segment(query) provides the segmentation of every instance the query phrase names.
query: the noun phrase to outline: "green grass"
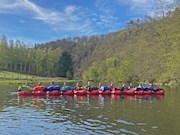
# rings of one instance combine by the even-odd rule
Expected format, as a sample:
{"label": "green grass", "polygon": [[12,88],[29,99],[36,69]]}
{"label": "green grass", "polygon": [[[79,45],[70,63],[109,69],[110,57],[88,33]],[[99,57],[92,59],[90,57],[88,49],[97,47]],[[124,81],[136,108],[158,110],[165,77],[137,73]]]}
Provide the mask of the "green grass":
{"label": "green grass", "polygon": [[40,77],[38,76],[37,76],[25,74],[18,73],[5,71],[0,71],[0,77],[1,79],[5,78],[18,79],[29,79],[35,77]]}
{"label": "green grass", "polygon": [[0,71],[0,84],[25,84],[26,81],[30,82],[32,84],[37,84],[39,82],[46,83],[50,83],[52,81],[56,82],[54,83],[70,82],[76,82],[81,80],[67,80],[63,78],[56,78],[58,77],[54,78],[44,77],[32,75],[27,74],[23,74],[14,72],[2,71]]}

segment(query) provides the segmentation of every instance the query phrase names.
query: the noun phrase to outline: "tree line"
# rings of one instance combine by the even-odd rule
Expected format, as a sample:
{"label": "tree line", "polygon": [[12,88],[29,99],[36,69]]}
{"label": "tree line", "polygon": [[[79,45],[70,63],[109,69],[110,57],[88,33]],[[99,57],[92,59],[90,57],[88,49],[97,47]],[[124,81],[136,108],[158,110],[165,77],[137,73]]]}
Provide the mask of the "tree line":
{"label": "tree line", "polygon": [[71,55],[65,51],[64,51],[60,48],[53,49],[51,48],[40,48],[34,47],[30,48],[22,42],[18,41],[14,42],[13,40],[7,41],[6,35],[2,35],[0,42],[0,70],[4,70],[18,72],[31,74],[51,77],[58,76],[72,78],[73,76],[73,71],[72,67],[73,65]]}

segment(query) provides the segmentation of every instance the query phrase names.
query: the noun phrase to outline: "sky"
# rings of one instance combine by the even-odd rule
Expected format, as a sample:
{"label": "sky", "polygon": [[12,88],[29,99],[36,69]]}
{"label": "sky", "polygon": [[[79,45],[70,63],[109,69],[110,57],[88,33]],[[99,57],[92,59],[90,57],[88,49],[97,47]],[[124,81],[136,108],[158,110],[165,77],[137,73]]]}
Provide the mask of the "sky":
{"label": "sky", "polygon": [[42,43],[53,41],[64,38],[70,37],[83,36],[87,36],[105,34],[118,31],[124,29],[126,25],[130,20],[141,19],[146,15],[150,15],[153,14],[153,0],[0,0],[0,35],[6,35],[7,39],[19,40],[27,44]]}

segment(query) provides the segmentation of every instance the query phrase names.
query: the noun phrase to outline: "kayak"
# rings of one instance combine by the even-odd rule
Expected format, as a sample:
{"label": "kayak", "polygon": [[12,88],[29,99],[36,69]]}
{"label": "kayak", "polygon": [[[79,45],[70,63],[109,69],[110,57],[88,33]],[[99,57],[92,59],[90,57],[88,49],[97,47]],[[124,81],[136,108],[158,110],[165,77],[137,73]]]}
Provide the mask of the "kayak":
{"label": "kayak", "polygon": [[48,91],[45,93],[49,96],[57,96],[61,95],[61,91],[57,90],[52,90],[54,91]]}
{"label": "kayak", "polygon": [[22,90],[18,92],[18,95],[28,96],[32,94],[30,91],[26,90]]}
{"label": "kayak", "polygon": [[71,90],[67,90],[69,91],[62,92],[62,95],[74,95],[74,92]]}
{"label": "kayak", "polygon": [[99,94],[99,90],[93,90],[89,92],[88,90],[87,94],[92,95],[98,95]]}
{"label": "kayak", "polygon": [[165,93],[165,91],[163,90],[157,90],[159,91],[154,91],[154,94],[159,95],[164,95]]}
{"label": "kayak", "polygon": [[32,94],[35,96],[45,96],[46,94],[46,92],[42,91],[32,91]]}
{"label": "kayak", "polygon": [[118,90],[115,90],[111,91],[111,94],[117,95],[121,95],[122,93],[122,91]]}
{"label": "kayak", "polygon": [[122,94],[127,95],[134,95],[135,94],[134,90],[126,90],[122,92]]}
{"label": "kayak", "polygon": [[79,91],[74,91],[74,94],[79,95],[87,95],[87,91],[85,90],[77,90]]}
{"label": "kayak", "polygon": [[152,90],[148,90],[143,92],[145,93],[143,94],[148,95],[153,94]]}
{"label": "kayak", "polygon": [[107,90],[103,91],[99,91],[99,94],[104,95],[110,95],[111,93],[111,91],[110,90]]}
{"label": "kayak", "polygon": [[137,90],[139,91],[135,91],[133,92],[137,95],[143,95],[144,93],[144,91],[142,90]]}

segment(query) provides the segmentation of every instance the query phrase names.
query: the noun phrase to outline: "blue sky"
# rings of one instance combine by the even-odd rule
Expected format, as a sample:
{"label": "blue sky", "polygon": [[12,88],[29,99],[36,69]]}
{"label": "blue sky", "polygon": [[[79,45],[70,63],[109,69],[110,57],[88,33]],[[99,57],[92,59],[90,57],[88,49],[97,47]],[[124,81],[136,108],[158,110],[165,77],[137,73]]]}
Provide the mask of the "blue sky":
{"label": "blue sky", "polygon": [[5,34],[8,39],[20,40],[26,43],[26,44],[43,43],[59,39],[68,37],[81,36],[85,35],[85,36],[110,33],[111,32],[118,31],[124,28],[129,20],[140,18],[141,20],[145,15],[153,13],[153,0],[0,0],[0,35]]}

